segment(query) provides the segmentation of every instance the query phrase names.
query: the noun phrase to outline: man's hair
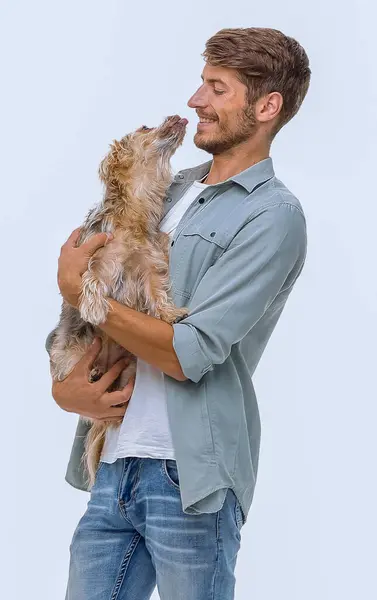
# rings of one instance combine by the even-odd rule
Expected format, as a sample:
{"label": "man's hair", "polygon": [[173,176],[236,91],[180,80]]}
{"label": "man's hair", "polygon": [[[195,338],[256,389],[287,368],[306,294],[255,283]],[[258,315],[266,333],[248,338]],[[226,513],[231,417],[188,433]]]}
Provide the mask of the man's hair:
{"label": "man's hair", "polygon": [[285,35],[279,30],[267,28],[235,28],[220,30],[207,41],[202,55],[208,64],[235,69],[239,80],[247,87],[247,101],[251,106],[260,98],[272,92],[279,92],[283,98],[283,104],[276,127],[272,133],[273,137],[298,111],[305,97],[309,87],[311,73],[308,57],[302,46],[294,39]]}

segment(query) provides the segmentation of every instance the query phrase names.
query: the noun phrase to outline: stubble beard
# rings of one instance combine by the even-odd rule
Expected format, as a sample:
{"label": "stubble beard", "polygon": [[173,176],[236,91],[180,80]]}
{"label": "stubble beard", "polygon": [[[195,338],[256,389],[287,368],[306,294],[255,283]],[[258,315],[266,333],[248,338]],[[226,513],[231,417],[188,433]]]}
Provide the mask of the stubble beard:
{"label": "stubble beard", "polygon": [[248,105],[240,111],[235,120],[237,127],[234,131],[226,125],[222,125],[217,121],[217,133],[205,133],[197,132],[194,137],[194,144],[199,148],[213,155],[221,154],[251,138],[255,135],[257,128],[257,122],[255,118],[255,112],[252,105]]}

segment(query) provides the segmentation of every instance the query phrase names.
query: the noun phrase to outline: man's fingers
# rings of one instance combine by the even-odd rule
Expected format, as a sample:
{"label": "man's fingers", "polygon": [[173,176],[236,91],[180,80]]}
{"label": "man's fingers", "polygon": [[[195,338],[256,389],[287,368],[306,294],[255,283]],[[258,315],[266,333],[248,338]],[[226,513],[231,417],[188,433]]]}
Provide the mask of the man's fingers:
{"label": "man's fingers", "polygon": [[[119,390],[119,398],[115,399],[115,397],[112,398],[111,402],[111,406],[115,406],[114,405],[118,406],[125,402],[127,403],[130,399],[133,392],[135,382],[136,374],[135,372],[135,374],[131,376],[127,383],[122,389],[123,390]],[[118,392],[114,392],[115,394]]]}
{"label": "man's fingers", "polygon": [[123,390],[127,390],[131,389],[132,390],[134,386],[136,378],[136,371],[130,378],[127,383],[126,386],[124,386]]}
{"label": "man's fingers", "polygon": [[101,378],[98,383],[98,386],[105,392],[109,387],[117,378],[120,374],[126,367],[129,363],[129,359],[122,358],[115,363]]}
{"label": "man's fingers", "polygon": [[83,244],[79,247],[85,252],[86,256],[91,256],[101,247],[105,246],[114,236],[110,233],[101,233],[94,235],[88,240]]}
{"label": "man's fingers", "polygon": [[121,390],[113,392],[105,392],[101,397],[100,401],[104,406],[109,407],[118,406],[128,402],[132,394],[133,388],[133,378],[131,378],[125,387]]}

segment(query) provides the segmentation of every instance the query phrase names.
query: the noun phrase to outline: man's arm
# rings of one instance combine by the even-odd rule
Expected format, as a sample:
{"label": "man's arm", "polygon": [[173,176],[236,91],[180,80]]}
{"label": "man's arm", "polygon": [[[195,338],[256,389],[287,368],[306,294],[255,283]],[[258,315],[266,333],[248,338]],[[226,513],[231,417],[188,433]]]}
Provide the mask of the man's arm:
{"label": "man's arm", "polygon": [[231,346],[242,339],[263,315],[281,290],[292,272],[297,276],[302,267],[306,252],[306,229],[304,217],[298,209],[290,205],[282,203],[270,208],[247,224],[235,237],[226,251],[208,271],[200,282],[189,304],[189,316],[177,324],[171,326],[164,322],[126,307],[110,299],[112,309],[105,324],[100,326],[108,335],[132,353],[179,381],[187,379],[198,382],[206,371],[213,369],[213,365],[223,363],[231,351]]}
{"label": "man's arm", "polygon": [[[173,346],[173,327],[162,321],[129,308],[109,298],[111,309],[105,323],[99,326],[108,336],[130,352],[174,378],[181,381],[186,379],[182,371]],[[46,352],[50,353],[56,328],[48,334],[45,344]]]}
{"label": "man's arm", "polygon": [[174,326],[173,346],[183,373],[190,380],[198,382],[206,372],[213,369],[213,365],[223,363],[230,354],[232,345],[240,341],[262,317],[280,292],[294,283],[302,269],[306,254],[306,226],[303,214],[295,206],[282,202],[270,207],[247,223],[238,233],[224,253],[206,273],[200,282],[189,304],[189,316]]}
{"label": "man's arm", "polygon": [[[213,364],[221,364],[229,355],[233,344],[241,340],[261,318],[287,282],[291,285],[302,269],[306,253],[306,228],[304,216],[295,206],[280,201],[252,219],[240,230],[224,253],[203,277],[189,303],[189,316],[179,323],[172,326],[164,322],[129,308],[109,299],[112,308],[105,323],[99,327],[128,351],[179,381],[187,379],[198,382],[205,373],[213,368]],[[68,243],[68,251],[61,255],[61,262],[64,266],[60,287],[62,295],[73,305],[77,305],[81,279],[74,266],[77,259],[71,253],[82,252],[81,248],[71,248]]]}
{"label": "man's arm", "polygon": [[187,379],[182,370],[173,346],[173,327],[165,322],[125,306],[112,299],[108,299],[111,306],[106,322],[99,326],[107,335],[136,356],[177,380],[182,381]]}

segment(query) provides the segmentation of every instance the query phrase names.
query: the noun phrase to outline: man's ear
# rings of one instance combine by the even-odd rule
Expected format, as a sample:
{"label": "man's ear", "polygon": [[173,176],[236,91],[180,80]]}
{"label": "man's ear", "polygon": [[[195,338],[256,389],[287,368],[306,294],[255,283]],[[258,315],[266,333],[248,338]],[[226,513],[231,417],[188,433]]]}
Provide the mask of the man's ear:
{"label": "man's ear", "polygon": [[255,111],[257,120],[261,123],[266,123],[271,121],[277,118],[283,107],[283,99],[282,95],[278,92],[272,92],[258,100],[255,107]]}

